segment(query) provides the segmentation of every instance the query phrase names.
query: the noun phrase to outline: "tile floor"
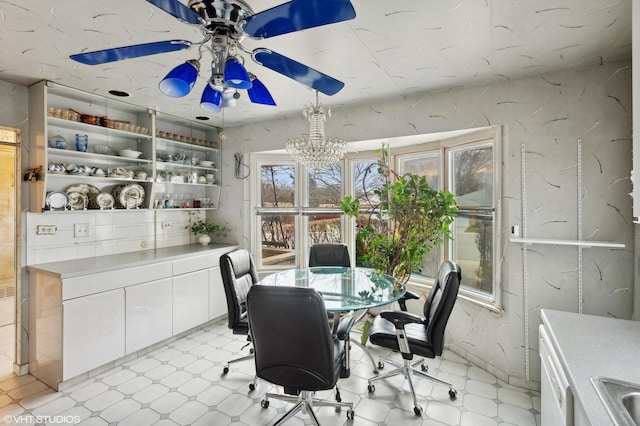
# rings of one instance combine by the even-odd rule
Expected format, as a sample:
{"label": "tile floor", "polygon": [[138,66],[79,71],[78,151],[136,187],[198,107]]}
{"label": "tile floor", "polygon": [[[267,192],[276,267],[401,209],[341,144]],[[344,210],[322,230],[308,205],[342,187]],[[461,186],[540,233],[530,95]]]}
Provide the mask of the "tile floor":
{"label": "tile floor", "polygon": [[[40,425],[44,424],[117,425],[215,425],[251,426],[271,424],[292,405],[273,399],[267,409],[260,408],[262,394],[272,389],[272,385],[260,380],[255,391],[249,391],[248,384],[255,371],[251,360],[233,364],[229,373],[222,377],[222,370],[226,361],[237,355],[245,342],[243,336],[233,336],[226,327],[226,321],[219,321],[169,344],[60,392],[55,392],[29,375],[19,377],[10,375],[0,378],[0,423]],[[322,425],[385,426],[410,425],[434,426],[439,425],[484,426],[540,426],[540,397],[538,393],[508,385],[449,351],[439,360],[427,360],[430,372],[452,382],[459,391],[455,402],[448,399],[448,388],[419,379],[414,382],[424,411],[421,419],[413,414],[413,405],[408,386],[401,377],[377,381],[375,394],[367,394],[367,378],[372,375],[372,366],[362,350],[353,345],[351,377],[339,382],[343,401],[354,402],[355,418],[347,421],[346,411],[337,414],[333,408],[323,407],[315,410]],[[286,424],[294,426],[313,424],[305,414],[300,413]],[[333,397],[333,391],[318,392],[318,397]],[[372,353],[389,355],[388,351],[372,347]]]}

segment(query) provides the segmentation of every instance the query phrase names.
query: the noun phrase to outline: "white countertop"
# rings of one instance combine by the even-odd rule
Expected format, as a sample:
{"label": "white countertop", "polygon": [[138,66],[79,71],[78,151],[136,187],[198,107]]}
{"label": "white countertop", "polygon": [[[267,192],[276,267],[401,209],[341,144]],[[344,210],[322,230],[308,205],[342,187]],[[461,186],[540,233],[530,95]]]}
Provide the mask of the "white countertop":
{"label": "white countertop", "polygon": [[560,360],[567,375],[575,400],[582,406],[592,426],[612,425],[613,423],[590,381],[592,376],[603,376],[640,384],[640,322],[588,315],[542,309],[541,315],[549,333],[549,337],[557,350]]}
{"label": "white countertop", "polygon": [[27,270],[42,272],[58,275],[62,279],[131,267],[153,264],[158,262],[175,260],[201,254],[217,252],[223,253],[234,249],[238,246],[226,244],[212,244],[205,246],[199,244],[189,245],[177,246],[153,250],[148,250],[73,260],[32,265],[27,266]]}

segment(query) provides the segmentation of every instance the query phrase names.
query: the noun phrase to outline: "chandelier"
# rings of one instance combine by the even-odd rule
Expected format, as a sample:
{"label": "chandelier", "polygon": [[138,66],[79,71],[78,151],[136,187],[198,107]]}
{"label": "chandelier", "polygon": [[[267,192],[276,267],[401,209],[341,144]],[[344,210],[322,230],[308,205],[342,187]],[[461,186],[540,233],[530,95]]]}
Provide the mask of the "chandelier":
{"label": "chandelier", "polygon": [[303,115],[310,121],[310,127],[309,136],[288,140],[286,144],[286,150],[297,162],[316,169],[335,163],[342,159],[347,150],[345,141],[341,139],[325,137],[325,125],[326,119],[331,115],[329,107],[325,109],[319,101],[318,91],[316,91],[316,105],[310,104],[303,109]]}

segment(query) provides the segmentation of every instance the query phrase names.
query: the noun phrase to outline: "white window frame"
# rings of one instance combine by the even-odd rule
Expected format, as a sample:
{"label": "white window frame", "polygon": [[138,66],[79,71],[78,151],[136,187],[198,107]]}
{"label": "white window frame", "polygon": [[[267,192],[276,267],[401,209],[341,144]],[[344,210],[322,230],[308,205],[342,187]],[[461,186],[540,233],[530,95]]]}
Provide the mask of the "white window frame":
{"label": "white window frame", "polygon": [[[501,204],[502,130],[500,126],[494,126],[469,133],[432,142],[419,143],[408,146],[394,148],[392,139],[386,139],[390,147],[390,163],[395,169],[398,156],[405,156],[413,152],[438,151],[440,161],[439,170],[439,189],[447,188],[448,183],[447,150],[466,145],[492,144],[493,158],[493,287],[492,294],[488,296],[462,284],[458,296],[498,313],[502,313],[502,294],[500,250],[501,244]],[[263,266],[261,262],[261,234],[258,229],[260,222],[257,212],[259,204],[260,167],[265,164],[295,164],[295,205],[293,209],[272,209],[296,215],[295,226],[298,233],[295,245],[296,267],[304,267],[307,263],[308,228],[303,218],[304,213],[315,209],[303,207],[308,183],[306,167],[296,164],[288,154],[254,153],[251,156],[251,168],[253,176],[259,176],[250,182],[252,252],[256,254],[256,263],[260,273],[276,272],[283,269],[290,269],[291,265],[279,266]],[[354,162],[376,161],[380,158],[378,145],[370,150],[347,155],[343,161],[342,169],[343,183],[342,188],[343,196],[350,194],[353,183],[352,167]],[[342,218],[342,233],[351,254],[355,249],[355,219]],[[408,285],[419,291],[428,291],[433,284],[433,280],[413,274]],[[445,240],[441,252],[441,262],[451,255],[449,242]]]}

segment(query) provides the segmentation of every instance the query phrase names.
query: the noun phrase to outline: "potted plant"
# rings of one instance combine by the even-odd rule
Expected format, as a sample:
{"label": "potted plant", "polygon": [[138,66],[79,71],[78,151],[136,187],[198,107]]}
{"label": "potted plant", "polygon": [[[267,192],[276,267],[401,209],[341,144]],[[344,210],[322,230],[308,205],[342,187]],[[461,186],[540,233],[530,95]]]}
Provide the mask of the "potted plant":
{"label": "potted plant", "polygon": [[[381,158],[375,166],[369,168],[366,173],[381,173],[383,177],[381,186],[374,189],[371,194],[364,194],[361,198],[373,207],[366,218],[362,220],[359,200],[347,195],[341,202],[341,210],[351,217],[360,218],[356,232],[356,265],[371,268],[394,277],[405,284],[414,271],[418,271],[425,255],[435,246],[440,244],[445,236],[451,237],[450,226],[457,212],[454,195],[447,191],[440,191],[430,187],[425,177],[408,173],[401,176],[388,166],[389,150],[383,149]],[[363,327],[363,345],[367,340],[369,320]]]}
{"label": "potted plant", "polygon": [[215,232],[221,232],[227,229],[222,225],[216,224],[206,219],[200,219],[191,222],[188,226],[193,234],[199,237],[198,238],[199,243],[203,245],[208,245],[211,240],[210,233]]}

